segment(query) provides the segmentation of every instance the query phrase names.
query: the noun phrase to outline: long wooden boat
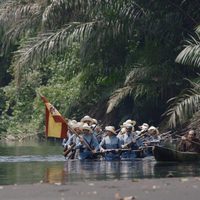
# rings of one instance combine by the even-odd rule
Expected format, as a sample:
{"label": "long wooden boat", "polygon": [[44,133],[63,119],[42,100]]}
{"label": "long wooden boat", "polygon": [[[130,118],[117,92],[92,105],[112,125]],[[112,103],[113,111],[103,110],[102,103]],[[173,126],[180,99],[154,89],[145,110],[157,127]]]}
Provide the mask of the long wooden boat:
{"label": "long wooden boat", "polygon": [[182,152],[172,149],[167,148],[165,147],[159,146],[155,146],[153,152],[154,158],[155,156],[156,161],[164,161],[185,162],[200,162],[200,155],[199,153],[191,152]]}

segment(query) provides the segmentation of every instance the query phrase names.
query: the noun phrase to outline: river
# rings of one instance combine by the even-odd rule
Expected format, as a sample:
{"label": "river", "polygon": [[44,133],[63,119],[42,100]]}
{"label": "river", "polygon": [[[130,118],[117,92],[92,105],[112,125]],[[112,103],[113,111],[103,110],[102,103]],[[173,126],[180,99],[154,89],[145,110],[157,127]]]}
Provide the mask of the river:
{"label": "river", "polygon": [[62,148],[60,144],[56,143],[31,141],[20,143],[0,143],[0,185],[20,184],[43,183],[63,184],[74,183],[78,181],[95,180],[138,179],[145,178],[161,178],[171,176],[175,177],[196,176],[200,176],[200,171],[199,164],[186,163],[182,164],[174,163],[157,163],[153,157],[147,157],[143,159],[138,159],[134,161],[119,161],[115,162],[97,161],[66,161],[62,155]]}

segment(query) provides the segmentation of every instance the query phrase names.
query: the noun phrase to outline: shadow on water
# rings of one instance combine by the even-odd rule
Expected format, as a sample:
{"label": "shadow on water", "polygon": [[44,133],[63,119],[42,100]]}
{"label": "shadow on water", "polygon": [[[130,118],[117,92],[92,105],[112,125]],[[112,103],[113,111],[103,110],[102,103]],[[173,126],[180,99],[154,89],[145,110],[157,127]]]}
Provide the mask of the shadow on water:
{"label": "shadow on water", "polygon": [[58,143],[58,145],[52,144],[39,144],[35,143],[31,144],[17,144],[9,146],[0,144],[0,185],[15,184],[25,184],[43,182],[41,183],[64,184],[73,183],[79,181],[109,180],[120,179],[150,178],[157,178],[173,176],[173,177],[196,176],[200,176],[200,171],[198,163],[194,164],[190,163],[157,163],[153,157],[149,157],[132,161],[109,162],[103,161],[65,161],[62,155],[57,155],[63,150]]}

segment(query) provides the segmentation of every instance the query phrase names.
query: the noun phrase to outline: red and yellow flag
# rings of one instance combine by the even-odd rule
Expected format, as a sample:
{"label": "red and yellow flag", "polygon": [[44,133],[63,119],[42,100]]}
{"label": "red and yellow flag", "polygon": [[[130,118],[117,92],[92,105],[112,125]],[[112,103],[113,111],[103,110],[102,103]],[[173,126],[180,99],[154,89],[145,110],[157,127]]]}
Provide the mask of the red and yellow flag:
{"label": "red and yellow flag", "polygon": [[46,110],[46,118],[45,122],[46,126],[46,136],[49,137],[62,138],[66,138],[67,136],[68,126],[66,121],[54,106],[51,104],[49,102],[46,98],[47,97],[42,96],[41,97],[45,104]]}

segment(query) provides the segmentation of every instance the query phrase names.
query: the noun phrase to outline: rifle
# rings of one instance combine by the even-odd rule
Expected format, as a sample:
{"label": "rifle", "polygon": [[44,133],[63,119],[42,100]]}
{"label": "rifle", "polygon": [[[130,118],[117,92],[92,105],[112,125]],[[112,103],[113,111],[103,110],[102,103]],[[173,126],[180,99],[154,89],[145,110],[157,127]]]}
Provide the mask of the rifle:
{"label": "rifle", "polygon": [[83,140],[85,139],[79,135],[73,128],[68,125],[70,131],[76,135],[80,140],[81,138],[81,142],[82,140],[84,144],[92,153],[93,151],[93,150],[90,146],[87,141]]}
{"label": "rifle", "polygon": [[65,148],[63,152],[63,155],[66,157],[73,149],[76,145],[74,142],[70,147],[71,148]]}
{"label": "rifle", "polygon": [[97,138],[99,136],[103,134],[103,131],[101,131],[101,132],[94,136]]}
{"label": "rifle", "polygon": [[164,136],[164,137],[173,131],[170,131],[172,130],[165,132],[159,135],[160,137]]}
{"label": "rifle", "polygon": [[128,148],[124,149],[107,149],[103,151],[97,152],[96,151],[95,155],[105,155],[107,153],[116,153],[120,154],[124,152],[130,151],[137,152],[142,152],[143,150],[144,149],[132,150],[131,148]]}
{"label": "rifle", "polygon": [[124,145],[126,147],[127,147],[134,143],[139,139],[143,137],[146,133],[144,132],[142,135],[140,132],[139,136],[135,139],[135,142],[134,140]]}

